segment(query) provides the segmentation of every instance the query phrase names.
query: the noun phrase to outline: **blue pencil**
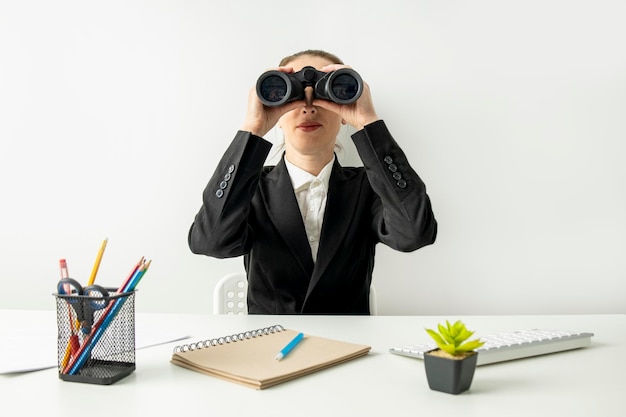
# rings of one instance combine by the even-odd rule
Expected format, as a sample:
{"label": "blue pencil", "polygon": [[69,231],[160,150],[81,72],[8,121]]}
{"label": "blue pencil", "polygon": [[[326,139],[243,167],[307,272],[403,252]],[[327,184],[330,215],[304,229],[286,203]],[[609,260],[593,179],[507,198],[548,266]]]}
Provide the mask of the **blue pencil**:
{"label": "blue pencil", "polygon": [[[123,297],[115,300],[111,308],[107,311],[106,315],[99,326],[94,330],[91,336],[85,344],[82,351],[69,370],[66,374],[74,375],[80,370],[90,356],[92,350],[98,341],[102,336],[109,325],[121,308],[127,297]],[[149,261],[140,268],[136,270],[134,274],[121,291],[122,293],[135,291],[134,290],[145,273],[151,261]]]}

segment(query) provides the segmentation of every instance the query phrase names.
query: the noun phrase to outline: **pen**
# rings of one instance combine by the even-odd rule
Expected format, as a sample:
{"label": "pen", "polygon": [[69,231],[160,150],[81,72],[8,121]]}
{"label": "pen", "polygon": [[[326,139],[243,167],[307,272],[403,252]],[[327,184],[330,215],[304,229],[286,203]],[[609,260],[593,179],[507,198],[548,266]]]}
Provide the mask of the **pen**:
{"label": "pen", "polygon": [[276,360],[280,360],[286,356],[299,342],[303,339],[304,335],[303,333],[300,333],[293,339],[277,354],[275,358]]}

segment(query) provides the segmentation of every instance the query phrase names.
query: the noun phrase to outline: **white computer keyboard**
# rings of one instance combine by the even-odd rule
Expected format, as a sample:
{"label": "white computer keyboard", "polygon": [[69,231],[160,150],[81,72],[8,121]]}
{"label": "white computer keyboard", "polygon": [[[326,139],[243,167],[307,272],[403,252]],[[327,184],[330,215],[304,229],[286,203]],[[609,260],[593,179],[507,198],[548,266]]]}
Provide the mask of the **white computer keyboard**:
{"label": "white computer keyboard", "polygon": [[[485,344],[476,350],[479,352],[477,365],[483,365],[492,363],[512,360],[552,353],[589,346],[593,333],[570,332],[557,330],[532,329],[497,333],[479,337]],[[389,350],[394,354],[415,358],[423,359],[424,353],[437,348],[435,343],[394,347]]]}

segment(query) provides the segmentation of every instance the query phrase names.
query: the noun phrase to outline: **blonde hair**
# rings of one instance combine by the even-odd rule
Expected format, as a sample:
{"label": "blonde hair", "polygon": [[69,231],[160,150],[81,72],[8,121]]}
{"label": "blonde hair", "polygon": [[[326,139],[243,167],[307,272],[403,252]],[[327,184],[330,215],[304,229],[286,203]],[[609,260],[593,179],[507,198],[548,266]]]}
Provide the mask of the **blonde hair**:
{"label": "blonde hair", "polygon": [[312,56],[324,58],[334,64],[339,64],[343,65],[345,63],[339,58],[333,54],[322,50],[316,49],[311,49],[307,50],[304,50],[285,57],[280,61],[279,66],[286,66],[290,62],[302,56]]}

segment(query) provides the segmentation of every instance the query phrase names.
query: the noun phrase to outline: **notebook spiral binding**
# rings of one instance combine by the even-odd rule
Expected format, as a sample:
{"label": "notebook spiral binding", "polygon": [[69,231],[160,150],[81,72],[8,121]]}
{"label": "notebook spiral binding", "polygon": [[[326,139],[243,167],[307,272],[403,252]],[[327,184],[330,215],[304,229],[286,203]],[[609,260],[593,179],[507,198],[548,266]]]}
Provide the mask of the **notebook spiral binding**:
{"label": "notebook spiral binding", "polygon": [[286,329],[281,325],[274,325],[268,327],[221,337],[183,345],[176,346],[174,349],[174,353],[191,351],[229,343],[236,342],[284,331]]}

